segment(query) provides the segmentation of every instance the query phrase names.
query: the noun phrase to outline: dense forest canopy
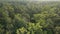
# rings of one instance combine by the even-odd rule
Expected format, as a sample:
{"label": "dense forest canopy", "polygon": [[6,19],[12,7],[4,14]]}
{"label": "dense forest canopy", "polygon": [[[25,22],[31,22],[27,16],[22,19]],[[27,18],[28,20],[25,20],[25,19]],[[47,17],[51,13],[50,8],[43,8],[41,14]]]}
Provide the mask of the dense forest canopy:
{"label": "dense forest canopy", "polygon": [[0,34],[60,34],[60,1],[40,1],[42,2],[38,1],[0,1]]}

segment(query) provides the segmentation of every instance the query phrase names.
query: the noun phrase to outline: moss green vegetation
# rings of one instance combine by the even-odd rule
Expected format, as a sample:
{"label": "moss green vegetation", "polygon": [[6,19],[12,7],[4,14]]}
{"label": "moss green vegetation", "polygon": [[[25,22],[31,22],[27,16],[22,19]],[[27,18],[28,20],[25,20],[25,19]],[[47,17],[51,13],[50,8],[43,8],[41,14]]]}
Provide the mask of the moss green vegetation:
{"label": "moss green vegetation", "polygon": [[0,2],[0,34],[60,34],[60,3],[59,5],[60,2]]}

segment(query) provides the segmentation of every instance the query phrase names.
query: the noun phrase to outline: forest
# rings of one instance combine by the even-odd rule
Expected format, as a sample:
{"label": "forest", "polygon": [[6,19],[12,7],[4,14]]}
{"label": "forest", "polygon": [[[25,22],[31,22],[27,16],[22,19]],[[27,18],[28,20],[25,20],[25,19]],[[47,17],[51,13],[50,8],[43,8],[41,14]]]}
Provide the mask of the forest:
{"label": "forest", "polygon": [[60,34],[60,1],[8,1],[10,2],[6,1],[0,1],[0,34]]}

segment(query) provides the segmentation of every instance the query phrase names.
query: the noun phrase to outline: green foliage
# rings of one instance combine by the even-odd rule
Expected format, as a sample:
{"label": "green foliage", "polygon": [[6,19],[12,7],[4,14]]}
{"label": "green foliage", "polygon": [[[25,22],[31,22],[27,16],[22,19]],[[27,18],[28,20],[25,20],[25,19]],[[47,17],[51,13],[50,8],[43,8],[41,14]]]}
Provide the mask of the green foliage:
{"label": "green foliage", "polygon": [[38,3],[40,2],[33,2],[35,1],[31,2],[27,1],[28,2],[24,2],[20,1],[22,2],[0,2],[0,34],[60,34],[60,4],[59,6],[60,2],[48,2],[46,3],[47,2],[42,3],[44,2]]}

